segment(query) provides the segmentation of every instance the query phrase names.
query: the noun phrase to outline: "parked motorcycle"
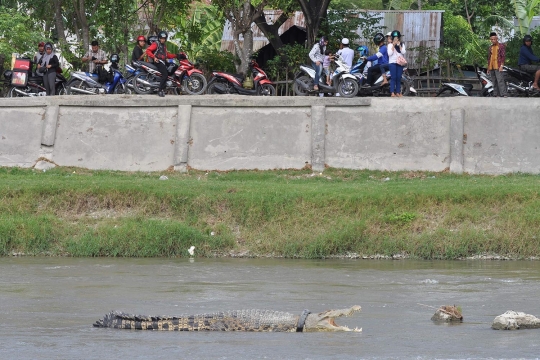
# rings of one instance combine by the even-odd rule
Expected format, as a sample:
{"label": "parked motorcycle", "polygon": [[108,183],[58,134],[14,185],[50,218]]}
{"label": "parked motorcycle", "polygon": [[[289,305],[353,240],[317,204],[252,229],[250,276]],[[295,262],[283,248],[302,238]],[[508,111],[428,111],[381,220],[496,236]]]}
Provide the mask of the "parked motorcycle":
{"label": "parked motorcycle", "polygon": [[517,69],[505,66],[502,67],[505,72],[505,76],[508,92],[508,96],[517,97],[521,97],[540,96],[540,92],[533,87],[534,79],[534,75],[524,71]]}
{"label": "parked motorcycle", "polygon": [[[166,91],[178,94],[184,92],[190,95],[201,95],[206,91],[207,83],[202,71],[196,68],[194,64],[189,61],[185,53],[180,53],[178,57],[180,62],[177,66],[172,59],[167,65],[167,73]],[[139,94],[149,94],[158,90],[162,75],[154,64],[147,62],[139,61],[133,64],[140,67],[141,72],[133,78],[133,84],[135,92]]]}
{"label": "parked motorcycle", "polygon": [[313,67],[304,65],[300,65],[300,71],[296,73],[294,83],[293,89],[296,95],[300,96],[313,95],[317,95],[321,93],[326,94],[334,95],[339,93],[340,96],[347,98],[351,98],[356,96],[359,90],[358,84],[355,76],[350,74],[350,70],[348,66],[344,64],[341,58],[336,54],[333,61],[337,64],[337,68],[330,76],[332,80],[331,85],[327,85],[324,80],[324,76],[321,76],[321,80],[318,85],[318,90],[314,90],[314,85],[315,71]]}
{"label": "parked motorcycle", "polygon": [[138,64],[133,64],[133,66],[128,64],[126,64],[125,69],[126,72],[124,78],[125,76],[126,81],[124,87],[124,93],[127,94],[131,94],[129,95],[136,93],[135,90],[134,83],[133,83],[136,76],[143,72],[137,65]]}
{"label": "parked motorcycle", "polygon": [[125,78],[118,68],[119,57],[116,53],[111,56],[111,64],[106,80],[100,82],[99,75],[94,73],[84,72],[78,71],[72,72],[66,88],[69,95],[86,95],[109,94],[123,94],[125,90]]}
{"label": "parked motorcycle", "polygon": [[[384,80],[382,73],[372,86],[367,83],[367,76],[363,73],[368,60],[356,63],[351,69],[351,74],[355,76],[359,85],[359,89],[358,96],[390,96],[389,83],[391,77],[390,71],[386,71],[385,73],[388,83],[383,84]],[[413,86],[413,82],[408,73],[407,68],[404,69],[401,81],[401,92],[403,96],[415,96],[417,93]]]}
{"label": "parked motorcycle", "polygon": [[251,95],[272,96],[276,96],[276,89],[272,81],[268,78],[266,73],[261,69],[256,61],[252,60],[249,66],[252,74],[252,85],[250,88],[244,85],[246,79],[244,78],[243,74],[234,74],[218,71],[214,71],[211,79],[208,85],[207,94],[230,94]]}
{"label": "parked motorcycle", "polygon": [[[442,83],[439,89],[436,94],[436,97],[468,96],[472,96],[473,84]],[[479,95],[483,97],[488,97],[493,95],[493,85],[487,74],[475,63],[475,72],[482,86],[482,89]]]}
{"label": "parked motorcycle", "polygon": [[[5,93],[5,97],[25,97],[46,96],[46,90],[43,84],[43,76],[36,76],[30,72],[28,73],[29,77],[25,87],[23,86],[9,85]],[[66,81],[65,77],[61,74],[57,72],[55,83],[56,95],[64,95],[67,93],[66,88]],[[13,70],[5,70],[4,73],[4,77],[6,82],[10,83],[13,75]]]}

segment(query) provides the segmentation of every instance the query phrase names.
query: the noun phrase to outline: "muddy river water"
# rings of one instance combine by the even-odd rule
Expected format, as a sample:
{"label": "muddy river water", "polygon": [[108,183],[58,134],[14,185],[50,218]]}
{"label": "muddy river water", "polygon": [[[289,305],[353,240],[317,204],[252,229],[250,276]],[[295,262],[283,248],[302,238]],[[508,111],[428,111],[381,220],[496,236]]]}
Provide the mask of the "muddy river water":
{"label": "muddy river water", "polygon": [[[488,261],[330,260],[318,261],[267,259],[140,259],[12,257],[0,259],[0,359],[356,359],[506,359],[517,358],[534,359],[540,357],[540,330],[496,331],[489,328],[493,319],[508,310],[522,311],[540,317],[540,261]],[[337,324],[363,328],[362,333],[269,333],[233,332],[169,332],[120,330],[93,328],[92,323],[111,310],[153,315],[177,315],[245,309],[268,309],[300,314],[304,308],[316,312],[334,308],[346,308],[356,304],[362,306],[362,312],[350,318],[339,318]],[[457,325],[437,325],[430,320],[437,306],[454,305],[462,307],[464,322]]]}

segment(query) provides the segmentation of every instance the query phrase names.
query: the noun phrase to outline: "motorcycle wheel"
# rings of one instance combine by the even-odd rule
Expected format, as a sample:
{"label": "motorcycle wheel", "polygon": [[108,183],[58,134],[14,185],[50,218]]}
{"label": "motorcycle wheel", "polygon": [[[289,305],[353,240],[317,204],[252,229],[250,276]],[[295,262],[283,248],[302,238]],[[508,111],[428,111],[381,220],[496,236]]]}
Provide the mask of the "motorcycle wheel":
{"label": "motorcycle wheel", "polygon": [[257,95],[264,96],[275,96],[276,94],[276,90],[274,86],[270,84],[262,84],[257,90]]}
{"label": "motorcycle wheel", "polygon": [[[206,93],[210,95],[214,95],[213,94],[219,95],[220,93],[217,91],[216,90],[217,85],[221,82],[218,81],[212,81],[208,84]],[[226,86],[225,84],[224,86]]]}
{"label": "motorcycle wheel", "polygon": [[126,92],[126,85],[119,82],[115,85],[115,87],[113,91],[114,94],[125,94]]}
{"label": "motorcycle wheel", "polygon": [[403,80],[401,82],[401,92],[402,96],[409,96],[410,94],[410,90],[411,84]]}
{"label": "motorcycle wheel", "polygon": [[206,79],[202,74],[198,73],[193,73],[190,77],[186,76],[183,80],[182,85],[185,91],[190,95],[200,95],[204,93],[207,87],[207,83]]}
{"label": "motorcycle wheel", "polygon": [[452,97],[459,96],[459,94],[453,90],[448,88],[439,89],[435,96],[438,97]]}
{"label": "motorcycle wheel", "polygon": [[481,91],[480,96],[483,97],[491,97],[493,96],[493,92],[488,92],[490,91],[486,88],[485,88]]}
{"label": "motorcycle wheel", "polygon": [[349,78],[346,78],[341,80],[338,86],[338,91],[341,97],[347,98],[351,98],[356,96],[358,93],[359,89],[357,81]]}
{"label": "motorcycle wheel", "polygon": [[[14,87],[9,88],[8,92],[6,93],[6,97],[10,98],[19,97],[24,97],[24,95],[20,94],[14,90],[17,88],[13,86]],[[24,88],[23,92],[28,92],[29,90],[28,88]]]}
{"label": "motorcycle wheel", "polygon": [[56,91],[56,95],[67,95],[67,89],[65,85],[66,84],[61,84],[61,85],[57,87]]}
{"label": "motorcycle wheel", "polygon": [[303,75],[305,76],[301,76],[295,80],[293,87],[294,93],[298,96],[306,96],[308,95],[308,91],[304,90],[302,87],[297,84],[296,80],[298,80],[306,85],[308,86],[306,87],[311,87],[313,83],[313,82],[309,76]]}
{"label": "motorcycle wheel", "polygon": [[153,76],[149,76],[149,74],[145,73],[141,73],[137,75],[136,75],[132,81],[134,89],[134,91],[138,94],[144,95],[149,94],[154,90],[151,86],[148,86],[138,82],[138,78],[139,79],[151,82],[155,80]]}
{"label": "motorcycle wheel", "polygon": [[84,89],[85,88],[84,83],[83,81],[79,80],[75,80],[67,84],[66,91],[67,95],[83,95],[85,94],[74,91],[71,90],[72,87]]}

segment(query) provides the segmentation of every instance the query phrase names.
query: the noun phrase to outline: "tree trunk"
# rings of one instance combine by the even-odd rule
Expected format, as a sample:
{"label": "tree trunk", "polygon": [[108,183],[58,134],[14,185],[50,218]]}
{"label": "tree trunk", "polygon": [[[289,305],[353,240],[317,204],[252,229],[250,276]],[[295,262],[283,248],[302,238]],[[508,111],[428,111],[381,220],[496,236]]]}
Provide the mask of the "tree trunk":
{"label": "tree trunk", "polygon": [[254,19],[258,27],[269,41],[274,50],[278,52],[284,45],[279,35],[278,31],[281,26],[288,18],[287,13],[282,13],[278,19],[272,24],[268,24],[265,17],[264,13],[261,13],[258,18]]}
{"label": "tree trunk", "polygon": [[307,43],[309,49],[316,41],[320,25],[322,20],[326,18],[328,6],[329,6],[330,0],[297,0],[300,6],[305,18],[306,23],[307,39]]}

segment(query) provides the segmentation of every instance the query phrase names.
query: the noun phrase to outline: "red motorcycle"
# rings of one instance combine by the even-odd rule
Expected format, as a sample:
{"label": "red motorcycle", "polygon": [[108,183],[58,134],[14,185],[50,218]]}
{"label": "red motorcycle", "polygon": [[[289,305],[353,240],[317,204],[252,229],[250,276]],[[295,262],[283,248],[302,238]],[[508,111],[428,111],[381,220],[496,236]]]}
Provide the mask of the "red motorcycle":
{"label": "red motorcycle", "polygon": [[[178,66],[172,58],[167,64],[167,73],[166,92],[171,92],[178,94],[184,92],[191,95],[199,95],[205,93],[207,86],[207,82],[201,70],[197,69],[194,64],[189,61],[185,53],[180,53]],[[147,62],[140,61],[132,63],[142,71],[132,81],[135,92],[139,94],[148,94],[158,90],[162,74],[159,72],[154,64]]]}
{"label": "red motorcycle", "polygon": [[253,81],[253,88],[247,88],[243,86],[245,78],[242,74],[233,74],[224,72],[214,71],[211,79],[208,85],[207,94],[230,94],[251,95],[272,96],[276,96],[276,89],[273,82],[269,80],[265,72],[261,69],[257,63],[253,60],[250,65]]}

